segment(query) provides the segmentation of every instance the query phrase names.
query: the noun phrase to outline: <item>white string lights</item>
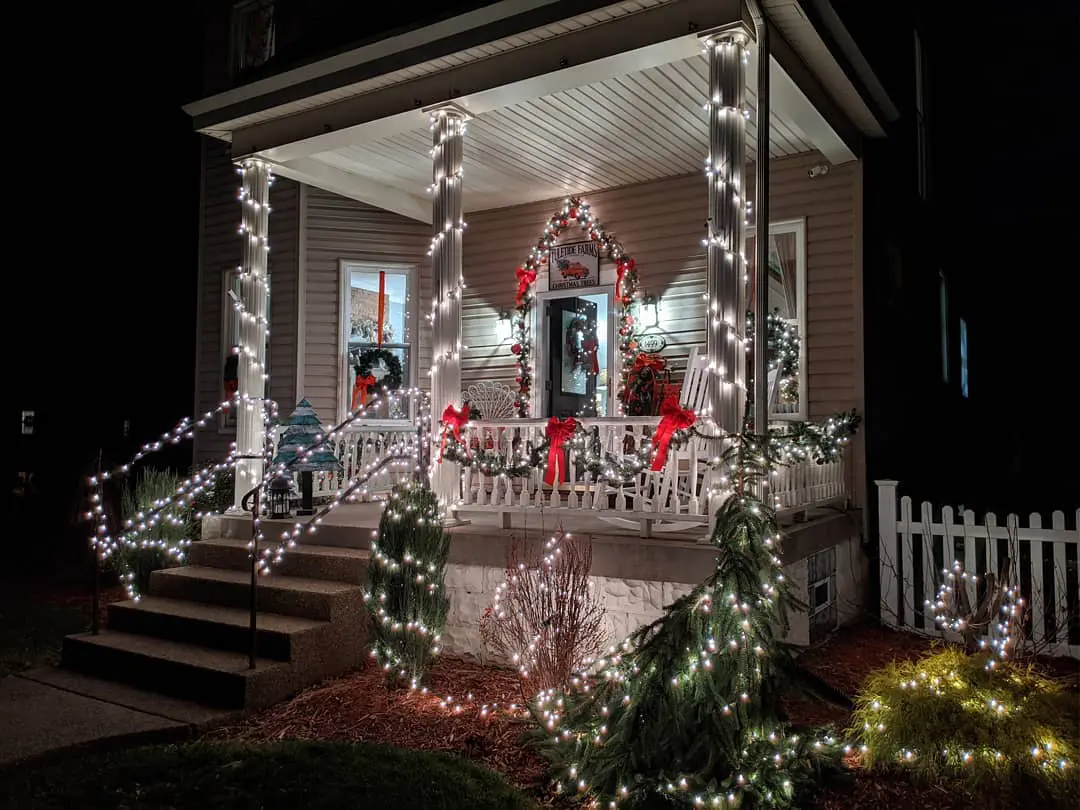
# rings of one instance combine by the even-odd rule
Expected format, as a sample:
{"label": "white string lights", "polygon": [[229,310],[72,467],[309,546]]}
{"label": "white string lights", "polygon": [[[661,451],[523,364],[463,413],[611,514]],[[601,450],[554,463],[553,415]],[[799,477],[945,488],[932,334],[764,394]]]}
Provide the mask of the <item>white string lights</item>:
{"label": "white string lights", "polygon": [[266,343],[269,332],[266,286],[269,248],[269,189],[272,181],[269,165],[260,159],[244,159],[237,169],[242,181],[238,196],[242,211],[239,233],[243,239],[243,257],[238,272],[240,294],[232,300],[240,315],[239,354],[239,400],[236,431],[237,455],[234,509],[242,511],[241,498],[263,477],[266,428],[266,412],[262,405],[268,375],[266,367]]}
{"label": "white string lights", "polygon": [[[433,182],[429,189],[433,200],[432,236],[430,250],[434,288],[429,318],[432,330],[432,362],[430,372],[432,401],[439,407],[459,403],[461,387],[461,355],[465,348],[461,335],[461,304],[465,284],[462,272],[462,245],[465,223],[463,213],[463,140],[468,116],[463,109],[451,103],[430,110]],[[439,465],[433,461],[429,473],[433,490],[444,508],[456,503],[458,476],[452,465]],[[438,426],[433,424],[431,438],[433,444],[438,441]]]}
{"label": "white string lights", "polygon": [[708,388],[709,399],[702,415],[729,432],[738,432],[742,425],[746,395],[746,353],[748,346],[745,336],[746,289],[745,283],[747,263],[744,253],[745,229],[750,206],[745,198],[744,175],[747,110],[745,104],[745,72],[748,61],[747,36],[743,31],[733,31],[705,39],[704,45],[708,60],[709,98],[705,105],[708,115],[709,148],[705,163],[705,173],[708,180],[708,231],[703,243],[707,252],[707,315],[706,344],[711,384]]}

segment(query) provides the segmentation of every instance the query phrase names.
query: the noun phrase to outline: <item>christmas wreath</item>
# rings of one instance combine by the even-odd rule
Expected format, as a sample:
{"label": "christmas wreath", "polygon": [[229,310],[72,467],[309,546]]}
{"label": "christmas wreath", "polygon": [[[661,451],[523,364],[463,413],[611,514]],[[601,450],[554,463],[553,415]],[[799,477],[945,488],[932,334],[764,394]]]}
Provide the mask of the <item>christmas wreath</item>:
{"label": "christmas wreath", "polygon": [[368,393],[371,393],[379,388],[384,387],[388,390],[393,391],[400,389],[404,383],[402,365],[399,357],[390,350],[379,348],[370,348],[362,351],[357,355],[356,374],[358,380],[372,375],[370,370],[381,360],[388,371],[381,381],[368,386]]}

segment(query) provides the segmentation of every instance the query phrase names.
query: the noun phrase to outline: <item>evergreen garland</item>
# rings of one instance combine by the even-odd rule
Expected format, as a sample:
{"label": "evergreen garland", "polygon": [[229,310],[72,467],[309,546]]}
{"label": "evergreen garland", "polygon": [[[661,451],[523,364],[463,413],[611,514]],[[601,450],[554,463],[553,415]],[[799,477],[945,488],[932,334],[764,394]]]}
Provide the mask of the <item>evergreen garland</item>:
{"label": "evergreen garland", "polygon": [[783,656],[775,636],[786,625],[786,611],[797,604],[782,574],[775,512],[751,493],[757,490],[775,455],[759,436],[736,437],[724,459],[733,491],[717,513],[712,542],[717,550],[715,571],[705,582],[667,608],[665,616],[638,630],[589,671],[574,679],[566,693],[550,692],[539,697],[536,709],[544,728],[545,748],[560,774],[560,787],[606,807],[638,807],[665,800],[689,807],[791,806],[798,782],[815,774],[821,765],[838,760],[839,751],[832,740],[813,740],[791,734],[781,723],[777,697],[777,676]]}
{"label": "evergreen garland", "polygon": [[436,496],[429,488],[414,483],[395,486],[382,514],[376,540],[372,542],[365,601],[371,618],[372,654],[388,673],[407,679],[415,687],[425,675],[432,657],[438,653],[449,604],[444,582],[450,537],[441,524],[442,515]]}

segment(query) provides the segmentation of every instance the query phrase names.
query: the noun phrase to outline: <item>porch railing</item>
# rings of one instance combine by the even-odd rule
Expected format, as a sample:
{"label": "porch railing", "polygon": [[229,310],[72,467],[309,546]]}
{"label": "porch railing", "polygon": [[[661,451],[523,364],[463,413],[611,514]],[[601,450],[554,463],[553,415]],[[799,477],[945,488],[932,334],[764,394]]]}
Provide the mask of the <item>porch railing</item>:
{"label": "porch railing", "polygon": [[[505,525],[510,512],[532,508],[562,509],[582,514],[638,520],[643,535],[648,537],[657,522],[707,524],[711,515],[708,500],[713,475],[704,462],[719,454],[719,440],[695,439],[679,450],[670,451],[664,470],[643,470],[622,483],[596,480],[585,468],[574,449],[567,449],[565,481],[545,484],[541,469],[515,479],[467,469],[462,474],[461,509],[503,512]],[[795,512],[847,498],[843,462],[821,465],[807,462],[778,469],[772,480],[772,491],[782,512]],[[476,420],[467,426],[462,436],[470,447],[496,452],[507,460],[527,454],[526,447],[542,445],[546,423],[545,419],[513,419],[502,421]],[[592,434],[591,447],[602,455],[624,459],[648,442],[657,425],[657,417],[579,418],[585,430]]]}
{"label": "porch railing", "polygon": [[1065,512],[1053,511],[1049,527],[1044,527],[1042,516],[1034,512],[1024,520],[1011,513],[1002,522],[994,513],[987,513],[979,523],[971,510],[960,511],[923,502],[916,507],[910,497],[897,498],[897,481],[878,481],[879,529],[879,568],[882,622],[887,625],[934,637],[953,635],[937,626],[931,606],[936,600],[947,570],[952,571],[957,563],[968,578],[962,580],[972,607],[984,599],[988,573],[996,578],[1006,570],[1008,583],[1015,584],[1023,598],[1023,625],[1019,631],[1026,648],[1033,653],[1080,658],[1080,590],[1077,573],[1077,555],[1080,550],[1080,509],[1068,516],[1073,526],[1067,529]]}
{"label": "porch railing", "polygon": [[[418,439],[416,429],[410,421],[386,419],[356,422],[345,428],[328,443],[328,449],[341,461],[342,469],[336,472],[313,472],[313,495],[316,500],[328,499],[355,478],[367,467],[376,463],[386,454],[388,446],[414,448]],[[367,499],[374,495],[388,492],[395,484],[404,482],[410,475],[410,471],[399,468],[388,468],[373,479],[361,495],[361,499]],[[275,456],[285,427],[280,425],[274,434],[272,450]]]}

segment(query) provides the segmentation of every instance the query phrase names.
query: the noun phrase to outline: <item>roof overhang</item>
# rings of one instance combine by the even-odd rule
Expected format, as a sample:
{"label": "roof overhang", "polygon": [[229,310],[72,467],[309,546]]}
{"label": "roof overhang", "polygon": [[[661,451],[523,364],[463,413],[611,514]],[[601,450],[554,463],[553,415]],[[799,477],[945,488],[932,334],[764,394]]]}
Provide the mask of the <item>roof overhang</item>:
{"label": "roof overhang", "polygon": [[[384,39],[187,105],[198,131],[232,142],[234,156],[281,149],[314,138],[325,138],[326,149],[353,139],[386,137],[411,126],[415,110],[447,100],[467,101],[478,114],[529,95],[537,96],[682,58],[697,32],[746,18],[741,0],[627,0],[621,3],[506,0],[488,7]],[[794,0],[764,0],[762,4],[774,30],[774,57],[850,148],[857,152],[861,135],[881,136],[881,122]]]}

